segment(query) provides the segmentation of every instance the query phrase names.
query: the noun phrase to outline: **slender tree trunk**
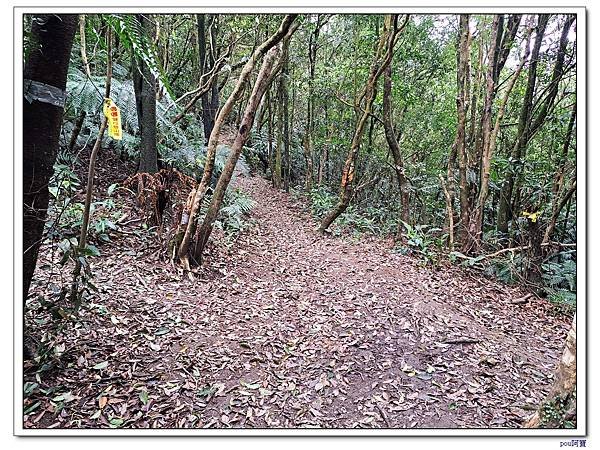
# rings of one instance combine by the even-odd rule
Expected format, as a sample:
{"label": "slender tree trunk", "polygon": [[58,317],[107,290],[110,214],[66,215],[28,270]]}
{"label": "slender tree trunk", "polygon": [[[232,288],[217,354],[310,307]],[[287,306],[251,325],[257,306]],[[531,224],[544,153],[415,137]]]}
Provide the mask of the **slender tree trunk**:
{"label": "slender tree trunk", "polygon": [[82,61],[86,75],[90,78],[91,76],[91,72],[87,55],[86,46],[86,36],[85,29],[86,25],[85,14],[81,14],[79,17],[79,23],[80,45],[80,50]]}
{"label": "slender tree trunk", "polygon": [[243,67],[237,82],[232,92],[217,116],[210,136],[206,155],[203,176],[198,186],[190,193],[189,206],[182,214],[182,219],[176,237],[178,241],[181,234],[181,241],[176,254],[185,268],[189,267],[187,257],[195,230],[195,217],[208,188],[214,167],[217,145],[219,141],[221,130],[225,120],[241,95],[245,87],[257,61],[272,48],[279,43],[288,32],[297,15],[290,14],[285,16],[278,30],[267,40],[257,47]]}
{"label": "slender tree trunk", "polygon": [[78,21],[78,15],[51,14],[34,16],[31,31],[31,49],[24,68],[23,133],[23,298],[26,298],[36,265],[38,253],[43,237],[43,232],[49,200],[48,184],[52,175],[57,153],[64,106],[60,102],[53,102],[43,96],[35,96],[35,83],[42,83],[64,93],[72,45]]}
{"label": "slender tree trunk", "polygon": [[324,106],[325,114],[325,118],[324,122],[327,127],[327,132],[326,141],[322,147],[320,156],[319,161],[319,165],[317,182],[319,186],[323,184],[325,178],[326,172],[326,168],[328,163],[329,155],[329,148],[331,144],[332,130],[332,126],[328,125],[329,119],[327,103],[325,103]]}
{"label": "slender tree trunk", "polygon": [[570,200],[573,195],[576,191],[576,181],[573,181],[571,186],[564,195],[561,200],[557,204],[553,205],[553,211],[550,220],[546,229],[542,243],[544,244],[549,242],[554,232],[558,218],[561,212],[564,207]]}
{"label": "slender tree trunk", "polygon": [[[140,144],[138,172],[143,173],[156,173],[158,170],[158,157],[156,133],[156,80],[147,64],[142,59],[134,58],[134,68],[133,72],[134,88],[136,99],[136,105],[140,135]],[[151,22],[142,14],[138,14],[137,18],[142,28],[151,40],[154,28]]]}
{"label": "slender tree trunk", "polygon": [[[199,45],[199,64],[201,77],[212,70],[215,65],[215,59],[213,51],[207,52],[206,37],[206,28],[205,24],[207,15],[210,21],[209,32],[211,43],[210,49],[214,50],[217,40],[217,33],[216,16],[212,15],[197,14],[198,43]],[[213,128],[219,103],[219,96],[217,78],[214,77],[210,85],[210,89],[201,96],[202,108],[202,118],[206,143],[208,140]]]}
{"label": "slender tree trunk", "polygon": [[273,140],[273,117],[274,113],[271,98],[271,93],[267,91],[266,95],[267,113],[267,149],[268,165],[271,176],[272,183],[274,183],[274,163]]}
{"label": "slender tree trunk", "polygon": [[565,209],[566,209],[565,216],[562,222],[562,230],[561,237],[560,241],[564,241],[567,237],[568,231],[567,232],[567,227],[571,211],[571,208],[573,196],[570,196],[567,202]]}
{"label": "slender tree trunk", "polygon": [[[390,63],[384,71],[383,108],[383,119],[385,135],[394,160],[394,168],[400,193],[401,213],[400,220],[406,223],[410,223],[410,210],[409,199],[410,193],[408,180],[405,175],[405,170],[400,147],[395,135],[392,120],[392,110],[391,101],[392,83],[391,78],[392,68]],[[399,234],[401,229],[401,222],[399,225]]]}
{"label": "slender tree trunk", "polygon": [[576,118],[576,112],[577,108],[576,101],[573,105],[565,139],[563,145],[563,149],[556,172],[552,192],[552,215],[544,235],[543,242],[544,244],[549,242],[554,232],[559,215],[565,205],[570,202],[572,196],[575,191],[575,181],[569,190],[565,194],[561,200],[560,195],[564,185],[566,167],[570,145],[572,139]]}
{"label": "slender tree trunk", "polygon": [[[497,138],[508,100],[514,86],[528,58],[531,32],[531,27],[527,33],[524,55],[522,56],[519,64],[510,79],[501,102],[493,129],[491,128],[492,118],[492,105],[495,95],[499,73],[502,68],[497,65],[506,61],[504,49],[492,46],[488,57],[488,61],[496,61],[496,65],[492,65],[488,68],[486,88],[486,96],[483,119],[481,167],[480,186],[479,193],[472,223],[473,227],[470,233],[474,240],[475,248],[480,249],[483,232],[483,220],[485,205],[489,191],[489,182],[492,157],[495,151]],[[492,41],[501,34],[499,27],[499,15],[495,15],[492,31]],[[500,61],[498,54],[502,55]],[[497,38],[496,43],[501,40]]]}
{"label": "slender tree trunk", "polygon": [[471,240],[469,235],[471,206],[469,195],[469,184],[467,178],[468,159],[467,155],[465,129],[466,125],[466,100],[465,96],[467,71],[469,54],[469,14],[461,14],[459,22],[459,46],[457,54],[457,115],[458,119],[457,132],[455,143],[458,160],[459,170],[459,192],[460,206],[461,238],[463,247],[470,247]]}
{"label": "slender tree trunk", "polygon": [[288,47],[285,42],[282,48],[281,90],[281,102],[283,129],[283,134],[282,138],[283,142],[283,151],[282,162],[283,166],[282,171],[283,183],[283,187],[286,192],[289,192],[290,172],[290,151],[289,96],[289,52]]}
{"label": "slender tree trunk", "polygon": [[[84,70],[88,78],[91,78],[91,72],[87,55],[86,46],[86,38],[85,29],[86,23],[84,14],[79,15],[80,52],[84,69]],[[71,153],[75,146],[85,119],[87,114],[85,110],[82,110],[79,115],[75,123],[68,146],[68,152]]]}
{"label": "slender tree trunk", "polygon": [[85,120],[86,115],[86,111],[82,110],[75,123],[70,139],[68,146],[68,152],[71,154],[75,146]]}
{"label": "slender tree trunk", "polygon": [[[500,25],[497,44],[500,50],[497,54],[494,63],[495,70],[494,73],[494,83],[498,86],[501,71],[505,64],[508,58],[522,18],[522,14],[511,14],[508,19],[506,30],[503,29],[503,21]],[[532,32],[528,31],[529,35]]]}
{"label": "slender tree trunk", "polygon": [[568,159],[569,150],[571,143],[576,120],[577,107],[577,103],[574,102],[565,138],[563,144],[562,152],[558,164],[558,168],[555,175],[552,192],[554,199],[560,192],[564,185],[565,172]]}
{"label": "slender tree trunk", "polygon": [[398,15],[386,15],[384,30],[381,34],[366,83],[361,93],[355,101],[356,110],[361,111],[343,169],[340,187],[340,196],[338,202],[331,211],[326,214],[319,227],[319,232],[324,232],[347,208],[354,194],[353,182],[355,175],[355,167],[367,121],[371,115],[371,111],[376,94],[376,85],[379,78],[391,61],[398,34],[406,25],[408,21],[408,15],[402,26],[398,29]]}
{"label": "slender tree trunk", "polygon": [[517,167],[520,163],[525,147],[528,141],[528,131],[530,124],[533,105],[533,97],[535,90],[540,49],[549,18],[548,14],[541,14],[538,18],[538,22],[536,30],[536,37],[531,55],[531,60],[528,71],[528,79],[520,114],[517,136],[513,145],[511,154],[511,158],[514,162],[501,189],[500,200],[498,208],[497,230],[503,233],[508,234],[508,223],[512,218],[511,203],[513,196],[513,191],[515,178],[515,174],[518,170]]}
{"label": "slender tree trunk", "polygon": [[[103,137],[108,121],[107,117],[103,116],[99,132],[91,153],[89,161],[85,200],[80,233],[77,249],[77,256],[82,254],[87,245],[87,235],[90,218],[94,185],[95,167],[97,156],[100,150]],[[104,98],[110,98],[112,74],[112,33],[109,27],[106,34],[107,47],[107,74]],[[81,258],[77,257],[75,263],[70,299],[78,308],[81,302],[81,295],[79,291],[79,278],[82,267]]]}
{"label": "slender tree trunk", "polygon": [[448,247],[450,251],[454,251],[454,216],[452,202],[452,198],[442,175],[443,174],[439,174],[439,178],[445,198],[446,202],[446,207],[448,219]]}
{"label": "slender tree trunk", "polygon": [[[527,133],[527,140],[522,150],[521,160],[525,161],[528,144],[535,135],[547,120],[549,114],[556,105],[555,101],[558,91],[560,81],[565,74],[564,65],[568,40],[568,34],[575,17],[571,15],[567,17],[563,25],[557,56],[553,69],[552,76],[548,88],[548,92],[540,107],[536,116],[532,118]],[[518,164],[516,172],[513,191],[515,199],[521,199],[521,189],[523,184],[525,173],[525,164]],[[515,207],[513,210],[520,208],[521,202],[514,202]]]}
{"label": "slender tree trunk", "polygon": [[[283,75],[280,75],[278,84],[277,101],[277,138],[274,169],[273,174],[273,183],[275,188],[281,189],[282,185],[282,157],[283,135],[283,98],[284,94]],[[282,59],[284,56],[282,53]]]}
{"label": "slender tree trunk", "polygon": [[317,15],[317,22],[314,29],[310,35],[308,49],[308,57],[309,63],[308,65],[309,73],[307,99],[307,112],[305,130],[303,141],[304,156],[306,165],[305,184],[305,188],[308,192],[312,189],[314,172],[313,155],[314,112],[314,90],[315,72],[318,40],[321,29],[328,19],[322,22],[322,15]]}
{"label": "slender tree trunk", "polygon": [[260,102],[262,97],[269,86],[270,75],[276,58],[279,53],[279,48],[275,45],[266,55],[244,112],[241,125],[231,148],[231,152],[217,183],[211,202],[201,227],[198,233],[194,255],[195,260],[200,263],[203,252],[222,204],[226,191],[234,171],[242,149],[248,137],[254,121],[256,110]]}
{"label": "slender tree trunk", "polygon": [[454,251],[455,233],[455,225],[458,219],[458,217],[455,212],[454,206],[455,196],[455,169],[457,154],[457,150],[456,139],[449,153],[446,182],[441,185],[447,197],[447,212],[449,216],[448,218],[449,248]]}

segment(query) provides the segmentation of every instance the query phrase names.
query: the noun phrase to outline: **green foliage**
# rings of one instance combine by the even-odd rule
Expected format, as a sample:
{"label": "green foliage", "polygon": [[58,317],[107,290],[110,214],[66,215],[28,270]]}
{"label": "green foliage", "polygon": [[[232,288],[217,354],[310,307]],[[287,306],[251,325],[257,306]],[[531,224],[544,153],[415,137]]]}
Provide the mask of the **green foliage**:
{"label": "green foliage", "polygon": [[559,262],[549,262],[542,265],[542,278],[546,289],[549,293],[549,299],[554,303],[569,310],[575,308],[576,304],[576,262],[567,255],[567,259],[561,261],[562,254],[558,255]]}
{"label": "green foliage", "polygon": [[[119,37],[122,44],[134,53],[135,57],[145,63],[156,78],[162,83],[169,95],[173,95],[168,79],[160,63],[154,43],[149,38],[144,31],[143,27],[136,15],[128,14],[109,14],[104,16],[109,25],[113,28]],[[148,16],[146,19],[151,20]]]}
{"label": "green foliage", "polygon": [[249,196],[239,189],[232,190],[227,189],[222,208],[220,209],[218,219],[215,224],[226,232],[227,235],[234,236],[244,229],[247,225],[247,217],[255,204],[254,200]]}
{"label": "green foliage", "polygon": [[329,192],[325,187],[320,186],[312,189],[308,194],[308,198],[310,203],[311,213],[314,217],[321,219],[329,211],[334,207],[338,200],[338,197]]}
{"label": "green foliage", "polygon": [[[332,228],[333,233],[338,235],[344,232],[349,232],[353,234],[359,234],[363,233],[374,234],[379,234],[388,230],[383,226],[386,224],[384,219],[380,216],[381,208],[368,208],[360,209],[351,204],[334,224]],[[330,211],[338,202],[338,196],[334,195],[323,186],[316,186],[307,194],[307,198],[312,216],[318,219],[322,219],[326,213]]]}
{"label": "green foliage", "polygon": [[[159,143],[159,151],[162,157],[186,173],[194,172],[197,168],[190,169],[189,162],[195,160],[204,137],[201,124],[191,121],[185,118],[176,124],[170,122],[177,110],[169,96],[165,95],[157,104],[157,135]],[[67,122],[64,127],[63,144],[68,142],[76,119],[82,111],[87,115],[77,142],[78,147],[93,143],[102,117],[102,96],[105,81],[104,77],[96,76],[88,77],[80,70],[71,66],[68,76],[67,85]],[[118,74],[126,76],[127,70],[115,63],[115,71],[111,83],[111,97],[121,111],[123,134],[122,141],[115,141],[105,136],[105,145],[114,147],[117,151],[132,159],[137,159],[139,152],[139,129],[133,81],[123,78],[117,78]],[[195,154],[190,158],[190,152]]]}
{"label": "green foliage", "polygon": [[[52,240],[62,240],[64,246],[60,247],[65,253],[68,246],[64,243],[75,237],[79,235],[83,219],[84,203],[76,200],[78,191],[81,187],[81,182],[73,169],[77,162],[74,156],[60,153],[54,168],[54,173],[49,184],[49,189],[51,197],[46,224],[46,236]],[[111,196],[114,192],[116,186],[111,186],[108,193],[109,197],[101,201],[92,202],[90,209],[90,225],[88,231],[92,240],[109,241],[109,231],[116,229],[115,223],[122,213]],[[93,250],[90,255],[95,256]]]}
{"label": "green foliage", "polygon": [[[409,250],[411,250],[423,256],[427,262],[433,262],[437,261],[436,251],[434,251],[434,247],[439,245],[439,240],[437,237],[436,233],[440,233],[441,229],[419,224],[413,226],[403,221],[401,221],[405,231],[402,235],[406,240],[406,244]],[[405,247],[403,253],[407,253],[407,249]]]}
{"label": "green foliage", "polygon": [[523,254],[510,252],[502,257],[493,258],[486,262],[490,265],[485,268],[486,274],[491,275],[508,284],[515,283],[522,279],[522,268],[525,263]]}
{"label": "green foliage", "polygon": [[575,428],[573,413],[575,409],[576,395],[576,390],[572,394],[558,395],[545,401],[540,408],[540,427],[545,428]]}
{"label": "green foliage", "polygon": [[576,262],[572,259],[568,259],[561,262],[549,262],[542,265],[543,273],[543,279],[547,287],[559,289],[561,288],[570,290],[571,291],[575,291],[576,287],[576,272],[577,274]]}

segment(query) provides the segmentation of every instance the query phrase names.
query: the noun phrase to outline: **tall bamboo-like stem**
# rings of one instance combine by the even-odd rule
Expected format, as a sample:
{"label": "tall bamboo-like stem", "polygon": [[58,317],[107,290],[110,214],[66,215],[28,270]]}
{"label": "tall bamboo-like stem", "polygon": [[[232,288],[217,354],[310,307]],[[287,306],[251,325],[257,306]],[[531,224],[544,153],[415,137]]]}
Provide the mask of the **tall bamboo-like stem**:
{"label": "tall bamboo-like stem", "polygon": [[85,18],[85,14],[81,14],[79,17],[80,44],[80,52],[86,75],[91,78],[91,72],[87,55],[86,48]]}

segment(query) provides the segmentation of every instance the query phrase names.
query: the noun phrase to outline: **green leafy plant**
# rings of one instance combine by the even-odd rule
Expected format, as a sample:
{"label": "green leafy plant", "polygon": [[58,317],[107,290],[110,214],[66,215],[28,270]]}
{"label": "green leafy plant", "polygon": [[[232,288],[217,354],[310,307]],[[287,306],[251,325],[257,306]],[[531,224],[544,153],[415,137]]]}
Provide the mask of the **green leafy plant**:
{"label": "green leafy plant", "polygon": [[337,197],[327,190],[325,187],[320,186],[312,189],[308,194],[308,198],[310,203],[311,213],[314,217],[319,218],[323,217],[335,204],[337,201]]}
{"label": "green leafy plant", "polygon": [[234,190],[227,190],[224,201],[224,205],[219,212],[218,225],[230,236],[235,235],[244,229],[247,224],[246,218],[254,206],[255,204],[254,200],[242,191],[238,189]]}
{"label": "green leafy plant", "polygon": [[[85,118],[76,145],[83,147],[93,139],[100,123],[102,116],[102,92],[105,81],[104,77],[96,76],[89,77],[76,67],[72,67],[69,71],[67,82],[67,91],[68,95],[66,108],[69,112],[64,129],[63,143],[68,142],[76,120],[81,113],[85,113]],[[159,140],[159,151],[162,157],[175,161],[175,166],[181,169],[179,162],[185,161],[189,153],[189,149],[193,149],[194,155],[191,159],[195,159],[199,143],[204,141],[202,127],[193,121],[189,121],[185,118],[174,125],[171,120],[177,112],[177,108],[169,95],[165,95],[157,103],[156,117]],[[123,140],[114,142],[105,136],[106,146],[112,146],[117,151],[131,159],[137,158],[139,151],[139,135],[137,113],[133,81],[126,78],[127,70],[115,63],[116,70],[111,81],[111,97],[120,109],[123,129]],[[118,77],[122,72],[123,78]]]}
{"label": "green leafy plant", "polygon": [[422,255],[428,262],[434,262],[437,260],[436,253],[432,250],[438,240],[435,235],[435,234],[441,231],[441,229],[428,226],[429,225],[417,225],[413,226],[403,221],[401,221],[404,227],[405,231],[403,235],[406,239],[406,243],[409,248],[417,253]]}
{"label": "green leafy plant", "polygon": [[159,61],[155,45],[148,37],[144,31],[142,25],[135,15],[129,14],[109,14],[104,16],[109,24],[118,35],[122,44],[127,48],[133,51],[134,55],[141,60],[149,67],[152,73],[162,84],[170,95],[172,95],[172,90],[168,79]]}
{"label": "green leafy plant", "polygon": [[558,305],[573,309],[576,305],[576,286],[577,288],[576,277],[577,273],[576,268],[576,263],[574,259],[570,258],[570,254],[565,255],[568,258],[560,262],[561,254],[559,254],[559,262],[548,262],[542,265],[542,278],[545,287],[549,294],[549,300]]}
{"label": "green leafy plant", "polygon": [[574,428],[575,424],[573,420],[572,413],[574,409],[576,398],[576,390],[572,394],[566,395],[558,395],[545,401],[540,408],[540,423],[541,427],[550,428]]}

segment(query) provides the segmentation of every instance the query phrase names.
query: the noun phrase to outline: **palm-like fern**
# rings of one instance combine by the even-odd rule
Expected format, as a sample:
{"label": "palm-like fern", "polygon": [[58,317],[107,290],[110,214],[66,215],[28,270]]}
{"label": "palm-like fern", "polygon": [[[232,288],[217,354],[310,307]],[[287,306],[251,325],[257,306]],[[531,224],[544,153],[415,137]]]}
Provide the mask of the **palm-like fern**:
{"label": "palm-like fern", "polygon": [[110,14],[105,17],[108,23],[118,35],[123,45],[134,53],[135,57],[144,62],[159,82],[165,89],[170,97],[174,96],[167,77],[158,61],[156,49],[154,44],[145,33],[141,24],[135,16],[130,14]]}
{"label": "palm-like fern", "polygon": [[[68,75],[67,88],[68,99],[67,104],[68,117],[76,118],[81,112],[87,113],[82,129],[94,134],[98,128],[102,115],[102,98],[105,80],[103,77],[93,76],[88,78],[85,73],[76,68],[71,68]],[[185,154],[181,158],[177,155],[181,149],[193,147],[192,142],[203,140],[202,127],[190,123],[185,132],[179,124],[174,124],[170,121],[176,113],[174,108],[168,108],[173,100],[166,94],[157,104],[157,122],[158,134],[161,144],[159,148],[161,154],[169,157],[175,161],[174,165],[178,167],[177,161],[181,160],[182,164],[186,162]],[[139,141],[138,137],[139,133],[134,88],[131,80],[117,78],[116,74],[127,75],[128,71],[121,66],[115,65],[117,69],[113,73],[113,77],[111,81],[111,97],[120,109],[121,113],[123,130],[123,140],[116,144],[118,149],[124,151],[133,158],[137,155]],[[82,145],[87,141],[88,137],[83,131],[78,141],[78,145]],[[71,123],[66,129],[73,128]]]}

